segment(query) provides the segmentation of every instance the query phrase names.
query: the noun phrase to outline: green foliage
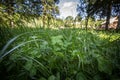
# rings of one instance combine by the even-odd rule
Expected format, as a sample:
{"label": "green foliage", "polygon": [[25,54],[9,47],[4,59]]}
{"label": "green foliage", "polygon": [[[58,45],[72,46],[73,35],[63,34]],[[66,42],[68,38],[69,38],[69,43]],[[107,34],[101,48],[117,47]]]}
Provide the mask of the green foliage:
{"label": "green foliage", "polygon": [[[55,4],[59,2],[59,0],[26,0],[28,1],[24,0],[11,0],[13,1],[7,0],[3,0],[1,1],[0,2],[0,24],[5,25],[11,27],[12,27],[12,28],[17,26],[17,27],[22,25],[23,27],[23,24],[29,24],[31,23],[31,21],[37,17],[38,19],[38,17],[43,18],[39,21],[42,21],[42,24],[39,22],[41,25],[34,25],[36,26],[40,26],[45,27],[45,26],[49,27],[51,22],[53,22],[53,21],[59,13],[58,6]],[[34,22],[32,24],[36,23],[35,24],[37,23]],[[33,25],[31,26],[34,27]],[[25,25],[27,26],[29,25]]]}
{"label": "green foliage", "polygon": [[76,79],[77,80],[87,80],[86,76],[81,72],[77,74]]}
{"label": "green foliage", "polygon": [[0,55],[0,71],[1,79],[4,80],[8,79],[11,80],[63,80],[113,80],[114,78],[119,79],[119,73],[118,73],[120,70],[119,65],[120,67],[119,60],[120,60],[119,56],[120,48],[119,44],[120,40],[119,33],[113,34],[100,32],[90,31],[87,32],[83,30],[77,29],[65,29],[61,30],[43,29],[38,28],[34,29],[29,29],[28,27],[25,31],[22,27],[17,29],[13,28],[13,30],[9,32],[14,36],[10,36],[11,40],[7,42],[4,48],[2,48]]}
{"label": "green foliage", "polygon": [[64,19],[65,25],[63,26],[68,27],[73,27],[74,21],[73,23],[74,20],[72,16],[67,16],[69,17],[66,17],[65,21]]}
{"label": "green foliage", "polygon": [[73,17],[71,16],[66,17],[66,20],[70,20],[69,21],[73,20]]}
{"label": "green foliage", "polygon": [[78,14],[75,18],[76,21],[81,21],[82,19],[83,18],[79,15]]}
{"label": "green foliage", "polygon": [[100,20],[99,22],[99,20],[95,22],[95,27],[98,28],[102,25],[100,24],[104,21]]}
{"label": "green foliage", "polygon": [[98,67],[99,71],[104,72],[110,74],[112,74],[112,65],[110,61],[103,58],[104,57],[99,57],[98,60]]}

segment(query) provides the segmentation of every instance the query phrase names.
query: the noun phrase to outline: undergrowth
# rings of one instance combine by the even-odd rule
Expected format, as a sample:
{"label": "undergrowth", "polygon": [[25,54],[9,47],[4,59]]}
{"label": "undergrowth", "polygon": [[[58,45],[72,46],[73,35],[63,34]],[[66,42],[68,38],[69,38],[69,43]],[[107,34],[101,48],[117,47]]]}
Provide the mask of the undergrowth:
{"label": "undergrowth", "polygon": [[[0,75],[1,75],[0,79],[5,80],[119,80],[120,78],[120,62],[119,64],[120,56],[120,34],[118,33],[106,33],[93,31],[89,31],[87,32],[83,30],[77,29],[63,29],[59,30],[45,29],[38,29],[40,28],[34,29],[25,29],[19,28],[21,29],[16,28],[18,29],[11,29],[5,30],[9,32],[12,36],[8,38],[4,39],[5,43],[1,43],[2,47],[5,44],[5,46],[1,48],[0,59]],[[5,35],[3,36],[7,35],[9,34],[3,34]],[[9,41],[6,40],[9,39]]]}

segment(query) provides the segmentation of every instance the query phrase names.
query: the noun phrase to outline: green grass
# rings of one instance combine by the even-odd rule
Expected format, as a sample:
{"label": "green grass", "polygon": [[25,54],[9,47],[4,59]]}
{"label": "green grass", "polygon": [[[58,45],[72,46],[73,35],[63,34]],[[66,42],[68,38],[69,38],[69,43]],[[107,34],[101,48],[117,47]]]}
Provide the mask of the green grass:
{"label": "green grass", "polygon": [[[120,62],[119,64],[120,56],[120,34],[118,33],[103,32],[89,31],[87,32],[83,30],[77,29],[68,29],[54,30],[50,29],[34,28],[36,29],[30,28],[24,28],[21,27],[17,28],[9,28],[11,29],[6,28],[2,28],[0,29],[4,29],[2,36],[4,36],[3,43],[1,43],[0,64],[0,71],[1,79],[4,80],[119,80],[120,78]],[[7,35],[10,34],[12,35]]]}

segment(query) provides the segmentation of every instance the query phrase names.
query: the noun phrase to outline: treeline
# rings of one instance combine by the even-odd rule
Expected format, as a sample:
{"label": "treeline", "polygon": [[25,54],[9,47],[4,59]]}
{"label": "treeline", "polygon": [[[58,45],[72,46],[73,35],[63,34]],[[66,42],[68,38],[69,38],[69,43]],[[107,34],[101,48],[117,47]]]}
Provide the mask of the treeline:
{"label": "treeline", "polygon": [[1,16],[0,17],[2,25],[3,23],[6,24],[6,21],[8,25],[13,27],[14,25],[14,23],[20,23],[18,22],[22,19],[26,20],[24,19],[28,19],[29,21],[29,18],[34,17],[36,17],[41,16],[42,18],[43,24],[46,22],[43,22],[47,19],[48,21],[48,23],[51,17],[54,18],[59,14],[58,6],[55,5],[60,2],[58,1],[60,0],[0,0],[0,14]]}
{"label": "treeline", "polygon": [[97,16],[96,15],[100,17],[100,19],[106,17],[106,25],[105,29],[108,30],[108,26],[110,22],[110,17],[113,16],[119,16],[118,26],[117,29],[120,29],[120,0],[80,0],[80,4],[78,5],[78,9],[77,9],[80,13],[78,14],[83,15],[83,11],[84,12],[86,13],[85,17],[86,15],[86,26],[89,18],[89,17],[93,16]]}
{"label": "treeline", "polygon": [[[69,26],[71,22],[71,20],[73,20],[72,23],[75,23],[75,24],[71,25],[76,27],[76,22],[80,22],[84,16],[85,21],[84,21],[81,23],[85,22],[84,25],[85,27],[86,25],[86,29],[88,28],[89,24],[93,24],[89,22],[93,18],[95,18],[99,16],[99,20],[103,19],[101,18],[106,18],[106,25],[105,29],[108,30],[108,26],[110,22],[110,17],[113,16],[119,16],[118,22],[117,29],[120,29],[120,1],[118,0],[79,0],[79,3],[77,7],[78,15],[78,17],[77,15],[74,21],[73,19],[73,18],[69,16],[64,20],[57,19],[56,16],[59,15],[59,9],[57,5],[59,2],[59,0],[0,0],[0,18],[1,22],[0,23],[3,24],[13,27],[17,24],[17,25],[26,21],[27,20],[32,20],[29,18],[40,18],[41,22],[40,21],[41,26],[46,27],[44,26],[50,27],[51,24],[57,26],[62,26],[58,23],[64,24],[60,22],[62,22],[66,23],[64,26],[63,24],[64,28],[66,25]],[[96,25],[98,25],[101,23],[98,21],[99,24]],[[90,25],[91,26],[93,26],[94,25]],[[94,23],[94,20],[93,21]]]}

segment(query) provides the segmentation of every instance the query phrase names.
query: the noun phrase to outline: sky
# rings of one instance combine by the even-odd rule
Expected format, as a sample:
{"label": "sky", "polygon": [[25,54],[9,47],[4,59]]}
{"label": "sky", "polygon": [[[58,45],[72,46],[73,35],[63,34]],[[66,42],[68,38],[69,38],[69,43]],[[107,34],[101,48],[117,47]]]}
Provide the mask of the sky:
{"label": "sky", "polygon": [[77,16],[77,12],[76,7],[77,9],[78,0],[60,0],[60,3],[58,5],[60,13],[60,16],[59,17],[63,19],[64,19],[68,16],[73,16],[75,18]]}

